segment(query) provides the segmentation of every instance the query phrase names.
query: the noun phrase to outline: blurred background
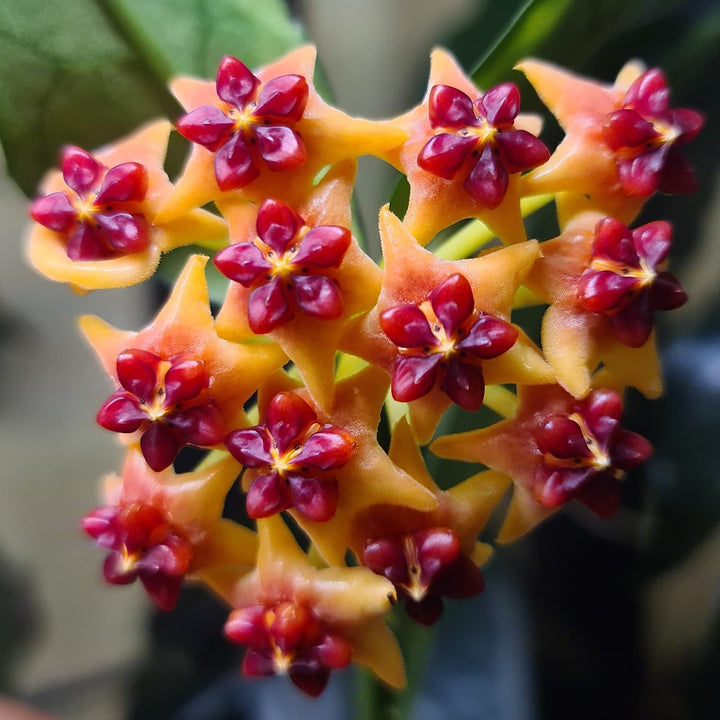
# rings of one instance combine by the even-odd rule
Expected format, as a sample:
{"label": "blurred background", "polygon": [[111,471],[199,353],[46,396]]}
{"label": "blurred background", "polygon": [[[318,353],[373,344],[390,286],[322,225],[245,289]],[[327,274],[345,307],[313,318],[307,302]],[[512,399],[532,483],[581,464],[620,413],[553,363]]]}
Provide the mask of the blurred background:
{"label": "blurred background", "polygon": [[[662,321],[659,329],[666,377],[665,397],[651,403],[631,393],[626,426],[649,437],[657,450],[649,464],[628,482],[622,510],[611,522],[600,522],[580,508],[571,507],[513,546],[500,548],[487,571],[488,592],[474,600],[450,604],[437,633],[418,628],[413,653],[428,658],[410,718],[518,720],[580,718],[696,720],[720,717],[720,629],[718,625],[720,562],[720,193],[717,170],[719,153],[720,7],[714,0],[635,2],[618,23],[611,22],[622,3],[606,0],[594,3],[544,2],[538,32],[551,28],[536,45],[538,55],[609,83],[629,57],[664,67],[673,91],[673,105],[701,108],[709,117],[701,137],[687,150],[701,185],[696,196],[652,199],[639,222],[666,217],[676,226],[672,268],[690,295],[690,303]],[[252,684],[238,677],[241,653],[221,640],[226,608],[198,588],[187,588],[174,614],[156,615],[139,587],[112,588],[100,582],[101,553],[80,535],[76,521],[98,502],[97,479],[118,467],[122,452],[111,437],[94,425],[94,415],[110,386],[76,329],[76,316],[92,312],[121,328],[137,329],[150,320],[163,291],[160,284],[78,297],[28,270],[20,253],[28,200],[10,179],[0,178],[0,533],[0,691],[68,720],[204,720],[269,719],[307,710],[314,719],[352,717],[354,672],[338,673],[320,701],[309,702],[284,681]],[[425,89],[429,52],[434,45],[448,46],[468,70],[473,69],[496,33],[525,3],[463,0],[295,0],[290,7],[314,43],[337,105],[351,114],[380,118],[398,114],[420,101]],[[376,160],[361,161],[358,204],[370,245],[376,241],[376,209],[390,197],[398,178]],[[35,5],[10,2],[0,13],[0,60],[13,49],[11,31]],[[532,93],[506,61],[503,77],[522,85],[525,110],[534,107]],[[561,136],[550,120],[543,139],[552,147]],[[61,0],[53,12],[76,12],[74,0]]]}

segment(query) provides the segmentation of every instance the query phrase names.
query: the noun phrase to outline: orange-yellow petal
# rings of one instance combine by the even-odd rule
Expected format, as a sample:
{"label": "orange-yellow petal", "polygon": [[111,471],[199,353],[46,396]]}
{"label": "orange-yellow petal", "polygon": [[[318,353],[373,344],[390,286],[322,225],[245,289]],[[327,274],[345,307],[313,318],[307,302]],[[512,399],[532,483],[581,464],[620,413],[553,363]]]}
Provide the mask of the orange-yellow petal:
{"label": "orange-yellow petal", "polygon": [[107,373],[117,382],[116,360],[119,354],[125,349],[142,349],[153,353],[167,360],[180,355],[187,355],[203,361],[210,380],[208,392],[219,408],[229,426],[244,419],[243,404],[256,390],[262,380],[286,361],[285,355],[278,347],[271,344],[244,345],[223,340],[217,334],[209,303],[207,283],[204,270],[208,257],[196,255],[189,259],[170,296],[152,323],[139,332],[125,331],[114,328],[95,316],[84,316],[80,321],[81,329],[98,356]]}
{"label": "orange-yellow petal", "polygon": [[[40,272],[55,281],[68,283],[81,294],[90,290],[129,286],[144,281],[154,273],[162,254],[174,248],[198,242],[221,242],[227,238],[227,228],[222,219],[203,210],[180,213],[172,223],[157,219],[158,209],[172,193],[173,187],[163,168],[169,133],[172,126],[166,121],[158,121],[142,127],[129,137],[93,152],[96,159],[108,167],[131,161],[141,163],[148,172],[148,191],[140,206],[149,226],[149,245],[143,251],[100,260],[71,260],[67,255],[65,241],[61,235],[34,222],[26,243],[26,252],[29,262]],[[41,194],[63,191],[66,187],[60,171],[53,171],[48,174],[41,185]]]}
{"label": "orange-yellow petal", "polygon": [[627,224],[637,217],[644,200],[630,197],[624,193],[618,179],[615,156],[602,138],[602,126],[608,114],[620,108],[626,89],[642,71],[637,64],[631,64],[621,71],[614,85],[607,85],[572,73],[549,63],[529,58],[516,65],[527,77],[542,100],[556,118],[565,132],[564,138],[547,163],[532,171],[521,179],[524,194],[563,193],[558,199],[559,219],[562,227],[577,213],[587,210],[596,210],[615,217]]}
{"label": "orange-yellow petal", "polygon": [[[430,90],[436,85],[447,85],[458,89],[474,100],[480,92],[450,54],[438,47],[432,52],[427,94],[422,103],[409,112],[397,119],[397,123],[406,128],[409,137],[394,158],[394,164],[407,176],[410,187],[409,205],[404,220],[410,231],[422,245],[427,244],[440,230],[466,218],[477,218],[487,225],[504,243],[509,244],[525,241],[526,235],[520,208],[520,188],[518,175],[511,175],[504,199],[497,208],[489,209],[473,198],[463,187],[464,177],[459,176],[451,180],[440,178],[422,169],[417,162],[418,155],[434,132],[430,125],[428,106]],[[537,116],[520,116],[516,119],[516,127],[534,133],[539,131]]]}

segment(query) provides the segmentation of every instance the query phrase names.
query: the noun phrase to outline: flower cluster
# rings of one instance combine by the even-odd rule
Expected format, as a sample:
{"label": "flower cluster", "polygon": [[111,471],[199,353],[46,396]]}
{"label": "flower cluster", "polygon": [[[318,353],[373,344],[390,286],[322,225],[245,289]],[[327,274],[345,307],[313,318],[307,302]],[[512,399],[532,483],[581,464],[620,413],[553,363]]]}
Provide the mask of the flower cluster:
{"label": "flower cluster", "polygon": [[[357,661],[395,688],[404,683],[403,659],[385,616],[398,598],[415,621],[430,625],[442,615],[445,600],[481,594],[491,546],[477,539],[504,496],[511,495],[497,541],[512,541],[574,499],[604,518],[618,510],[624,477],[652,454],[648,441],[622,426],[623,390],[632,386],[651,398],[662,392],[655,345],[654,314],[682,306],[687,295],[666,268],[673,228],[662,220],[632,227],[645,201],[656,192],[691,192],[694,176],[680,149],[699,132],[703,118],[692,109],[672,109],[663,73],[629,65],[610,86],[531,59],[519,66],[566,133],[554,151],[540,141],[541,118],[520,112],[520,92],[511,82],[481,92],[444,50],[433,52],[426,98],[406,114],[386,122],[355,119],[322,101],[313,84],[315,50],[304,47],[255,72],[233,56],[222,59],[214,82],[181,77],[171,86],[186,112],[174,125],[191,146],[183,173],[172,183],[162,168],[171,123],[159,120],[117,144],[91,153],[72,146],[62,150],[60,171],[49,174],[30,211],[35,223],[27,239],[28,257],[41,273],[82,291],[133,284],[151,277],[163,254],[181,245],[198,245],[154,321],[138,332],[119,330],[90,315],[81,319],[82,331],[115,385],[96,421],[127,444],[123,472],[107,480],[105,504],[82,519],[83,530],[108,553],[103,573],[110,584],[140,580],[160,609],[173,609],[185,577],[201,580],[231,606],[225,636],[247,648],[242,668],[247,676],[286,674],[304,693],[319,695],[333,670]],[[381,157],[408,177],[409,205],[402,219],[384,206],[379,215],[382,258],[370,259],[351,231],[351,201],[358,155]],[[453,487],[441,490],[425,465],[423,447],[438,456],[486,466]],[[561,234],[552,239],[528,240],[523,222],[528,206],[555,201]],[[484,404],[501,418],[463,433],[435,437],[439,422],[454,404],[474,417]],[[512,310],[529,300],[546,305],[539,347],[517,323]],[[222,516],[225,498],[239,477],[252,529]],[[209,257],[229,282],[219,311],[211,312],[205,270]],[[174,460],[187,444],[208,453],[194,472],[177,473]],[[439,232],[464,219],[470,224],[431,250],[424,248]],[[377,439],[383,408],[392,433],[388,447]],[[308,540],[305,552],[286,523],[288,516]],[[496,237],[500,241],[479,254],[484,242]]]}

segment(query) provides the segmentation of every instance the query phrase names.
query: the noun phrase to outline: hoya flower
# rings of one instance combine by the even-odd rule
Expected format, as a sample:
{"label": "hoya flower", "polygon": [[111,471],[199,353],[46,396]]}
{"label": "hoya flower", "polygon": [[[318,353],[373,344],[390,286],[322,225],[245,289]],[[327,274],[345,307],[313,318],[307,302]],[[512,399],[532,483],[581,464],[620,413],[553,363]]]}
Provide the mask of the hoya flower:
{"label": "hoya flower", "polygon": [[646,460],[653,450],[650,445],[642,436],[621,428],[622,402],[617,392],[606,390],[593,390],[588,396],[574,405],[569,412],[550,415],[542,423],[535,434],[538,449],[544,455],[534,477],[534,490],[536,498],[544,505],[551,507],[560,506],[575,497],[601,517],[612,516],[618,508],[620,500],[620,479],[626,471],[632,470]]}
{"label": "hoya flower", "polygon": [[148,468],[141,453],[135,449],[129,449],[121,475],[105,478],[105,504],[88,514],[82,521],[82,529],[108,552],[103,567],[104,578],[111,584],[128,584],[138,578],[160,609],[169,610],[175,606],[185,576],[219,572],[241,578],[254,563],[257,550],[256,535],[249,530],[221,517],[226,495],[238,475],[239,466],[232,458],[226,457],[197,471],[178,476],[170,469],[157,473]]}
{"label": "hoya flower", "polygon": [[230,279],[252,289],[248,304],[248,318],[250,327],[255,334],[267,333],[292,319],[297,309],[308,315],[324,319],[334,319],[342,315],[343,305],[341,292],[337,281],[324,275],[325,269],[338,267],[351,243],[350,229],[335,225],[319,225],[309,228],[303,219],[282,201],[267,199],[260,207],[256,221],[257,237],[252,241],[233,244],[216,255],[214,261],[219,270]]}
{"label": "hoya flower", "polygon": [[300,549],[280,517],[274,516],[258,521],[259,547],[257,570],[239,581],[216,582],[214,589],[234,607],[225,628],[226,637],[247,647],[242,670],[249,675],[288,675],[291,681],[303,691],[313,696],[319,695],[326,685],[331,671],[345,666],[351,660],[367,667],[393,688],[403,687],[405,681],[402,658],[396,640],[382,619],[396,598],[391,582],[363,567],[313,567],[307,557]]}
{"label": "hoya flower", "polygon": [[[230,226],[230,235],[235,243],[220,254],[220,266],[239,280],[254,278],[247,286],[241,282],[231,282],[225,300],[217,317],[217,331],[223,338],[239,342],[256,339],[256,332],[262,330],[277,343],[294,363],[315,400],[325,410],[330,410],[333,402],[337,350],[340,338],[351,319],[367,311],[375,304],[380,288],[382,273],[375,263],[364,253],[348,230],[351,224],[350,206],[356,171],[356,161],[344,161],[334,166],[300,204],[291,208],[279,201],[270,202],[262,219],[258,218],[258,207],[242,201],[224,201],[219,205]],[[282,256],[262,239],[260,234],[275,243],[275,223],[282,223],[284,238],[294,233]],[[269,317],[274,329],[263,330]],[[256,276],[257,267],[267,268]],[[250,268],[240,267],[246,259]]]}
{"label": "hoya flower", "polygon": [[425,625],[433,624],[443,612],[444,598],[467,598],[479,594],[484,589],[484,581],[479,566],[485,563],[490,553],[490,547],[477,541],[478,535],[507,488],[510,481],[508,477],[494,471],[485,471],[471,477],[447,491],[440,491],[429,473],[406,419],[401,417],[393,430],[389,455],[396,464],[435,494],[439,503],[435,510],[424,512],[390,505],[372,506],[358,514],[355,523],[358,542],[357,554],[365,565],[392,581],[410,617]]}
{"label": "hoya flower", "polygon": [[590,265],[580,278],[578,292],[580,304],[587,310],[604,314],[608,319],[615,335],[622,343],[631,347],[639,347],[647,341],[653,328],[655,311],[676,309],[686,302],[687,296],[673,275],[657,268],[666,260],[671,244],[671,226],[665,221],[652,222],[631,230],[613,218],[602,218],[596,226]]}
{"label": "hoya flower", "polygon": [[542,244],[543,256],[535,264],[526,281],[527,286],[550,305],[543,318],[542,329],[543,350],[557,377],[558,382],[576,397],[583,397],[590,388],[594,371],[601,364],[623,383],[635,387],[648,397],[656,397],[663,389],[653,330],[655,311],[682,306],[686,296],[673,276],[663,269],[670,244],[670,226],[664,222],[653,222],[632,230],[617,220],[594,212],[583,212],[569,221],[561,235]]}
{"label": "hoya flower", "polygon": [[478,258],[456,261],[441,260],[420,246],[407,228],[385,207],[380,213],[380,229],[385,267],[380,295],[372,310],[348,327],[341,348],[385,369],[392,377],[393,392],[400,401],[408,401],[412,424],[421,445],[429,440],[442,414],[453,401],[473,411],[481,405],[485,384],[552,382],[552,374],[539,352],[523,332],[508,323],[515,293],[538,257],[539,247],[534,241],[502,248]]}
{"label": "hoya flower", "polygon": [[149,232],[147,220],[141,210],[141,205],[146,198],[148,187],[148,173],[144,166],[136,162],[125,162],[108,169],[90,154],[78,147],[66,146],[61,154],[62,176],[68,190],[55,192],[38,198],[32,203],[31,216],[42,225],[61,234],[65,238],[67,255],[72,260],[95,260],[144,251],[149,243]]}
{"label": "hoya flower", "polygon": [[319,619],[307,606],[289,601],[283,601],[273,605],[255,605],[238,608],[232,612],[225,626],[225,635],[233,642],[247,646],[242,665],[242,672],[248,677],[266,676],[286,673],[297,687],[312,697],[318,696],[326,687],[331,670],[344,668],[350,663],[352,656],[352,644],[341,633]]}
{"label": "hoya flower", "polygon": [[541,98],[558,120],[565,133],[565,137],[549,161],[522,179],[526,190],[531,193],[558,192],[569,193],[558,201],[561,228],[577,211],[594,209],[628,224],[636,217],[647,197],[655,192],[690,192],[694,187],[692,172],[678,149],[696,135],[702,124],[702,116],[691,110],[669,108],[669,94],[663,74],[658,69],[646,71],[637,63],[630,63],[622,69],[612,86],[579,76],[542,61],[530,59],[518,64]]}
{"label": "hoya flower", "polygon": [[316,91],[313,82],[316,51],[314,47],[305,46],[292,51],[277,61],[252,73],[239,59],[226,58],[221,62],[215,82],[180,77],[171,82],[171,89],[187,112],[178,122],[178,130],[193,142],[193,149],[173,194],[161,209],[160,218],[170,220],[186,210],[238,195],[258,203],[271,196],[293,205],[312,189],[317,173],[325,167],[366,154],[382,156],[405,140],[406,132],[395,124],[353,118],[324,102]]}
{"label": "hoya flower", "polygon": [[282,171],[297,168],[307,160],[307,152],[301,137],[293,127],[302,118],[308,99],[308,82],[299,74],[284,74],[273,78],[264,84],[237,58],[226,56],[221,61],[217,71],[216,88],[217,96],[225,105],[204,105],[179,118],[176,124],[178,131],[189,140],[214,152],[214,171],[218,187],[224,191],[241,188],[260,175],[259,163],[264,162],[271,171]]}
{"label": "hoya flower", "polygon": [[157,211],[173,190],[163,168],[170,126],[165,120],[145,126],[127,138],[91,153],[74,146],[64,148],[61,155],[61,171],[47,174],[41,186],[41,194],[33,201],[30,213],[36,223],[28,237],[29,261],[41,272],[54,280],[69,283],[79,291],[132,285],[150,277],[156,268],[162,253],[193,242],[215,242],[226,240],[227,230],[222,220],[201,209],[186,213],[171,222],[157,223]]}
{"label": "hoya flower", "polygon": [[384,333],[400,349],[392,373],[392,394],[397,401],[408,402],[424,396],[438,384],[453,402],[470,411],[478,410],[482,406],[485,384],[480,361],[497,357],[508,351],[517,340],[518,331],[505,320],[475,309],[471,286],[463,275],[456,274],[449,277],[430,292],[426,300],[419,304],[408,303],[385,310],[380,316],[380,323]]}
{"label": "hoya flower", "polygon": [[515,416],[488,427],[438,438],[431,445],[431,450],[441,457],[481,463],[512,478],[514,485],[513,497],[499,537],[500,542],[508,542],[522,535],[559,507],[572,499],[578,500],[602,517],[611,516],[619,506],[622,479],[626,471],[633,469],[649,457],[652,448],[646,439],[621,427],[622,400],[613,389],[593,389],[583,400],[577,400],[557,385],[518,388],[519,406]]}
{"label": "hoya flower", "polygon": [[293,507],[309,519],[321,522],[329,519],[334,515],[337,505],[338,485],[333,472],[346,464],[354,450],[353,436],[341,427],[320,422],[315,411],[299,396],[288,392],[275,395],[268,406],[265,423],[251,428],[234,430],[227,437],[226,444],[232,455],[247,468],[259,468],[259,473],[251,482],[247,497],[247,513],[254,518],[266,517]]}
{"label": "hoya flower", "polygon": [[144,457],[153,470],[161,471],[170,465],[184,445],[213,446],[221,443],[226,433],[224,418],[216,404],[207,394],[210,379],[203,360],[190,356],[177,356],[166,360],[154,353],[144,350],[131,348],[120,353],[116,362],[117,374],[121,387],[102,406],[97,414],[97,422],[103,427],[114,432],[127,433],[142,432],[140,444]]}
{"label": "hoya flower", "polygon": [[81,321],[82,329],[109,374],[117,384],[116,390],[98,412],[97,420],[104,428],[127,435],[129,444],[138,441],[147,462],[156,472],[168,467],[184,444],[207,446],[221,445],[227,429],[243,417],[243,404],[255,391],[262,378],[283,364],[285,357],[278,348],[268,345],[245,346],[220,339],[215,331],[213,318],[210,310],[204,267],[207,260],[204,256],[191,256],[171,295],[152,323],[138,333],[118,330],[93,317],[84,317]]}
{"label": "hoya flower", "polygon": [[619,180],[627,194],[639,197],[647,197],[658,191],[669,194],[694,192],[697,186],[692,169],[678,149],[694,139],[704,124],[704,118],[699,112],[686,108],[670,108],[670,91],[663,73],[658,67],[645,72],[634,81],[623,98],[621,108],[612,112],[606,117],[602,127],[603,136],[609,148],[615,153]]}
{"label": "hoya flower", "polygon": [[549,151],[537,137],[540,127],[539,118],[519,114],[520,96],[516,86],[510,83],[497,86],[484,93],[479,91],[450,55],[444,51],[437,49],[432,52],[427,94],[421,104],[395,121],[407,130],[409,137],[395,155],[394,164],[407,176],[410,186],[410,198],[405,220],[410,232],[424,245],[440,230],[460,220],[475,217],[484,221],[504,243],[520,242],[526,239],[519,203],[518,181],[520,172],[539,166],[549,158]]}
{"label": "hoya flower", "polygon": [[[313,470],[307,463],[306,474],[322,478],[332,474],[336,482],[336,507],[331,517],[325,520],[315,520],[296,507],[289,509],[289,513],[310,539],[320,556],[330,565],[344,565],[347,549],[359,554],[367,537],[356,521],[369,507],[393,506],[423,513],[437,509],[438,499],[433,491],[394,462],[382,448],[378,439],[378,427],[388,389],[389,380],[385,372],[377,367],[370,366],[338,382],[333,407],[330,411],[321,413],[308,391],[298,387],[298,382],[284,373],[277,373],[261,386],[258,396],[260,418],[268,418],[270,406],[278,395],[291,395],[312,406],[320,419],[319,427],[327,425],[342,429],[343,435],[323,437],[321,451],[314,445],[313,453],[330,461],[348,449],[342,439],[347,433],[352,439],[352,451],[343,466],[325,472]],[[308,497],[306,503],[324,503],[323,497],[330,497],[326,481],[321,480],[323,492],[315,499]],[[245,489],[263,470],[246,471],[243,479]],[[321,485],[308,482],[308,490]]]}
{"label": "hoya flower", "polygon": [[388,578],[394,584],[405,603],[406,610],[413,619],[424,625],[432,625],[443,612],[443,597],[458,598],[472,597],[481,593],[484,588],[484,580],[479,570],[466,555],[461,554],[457,535],[448,527],[433,527],[405,534],[387,536],[369,541],[363,551],[362,560],[373,571]]}
{"label": "hoya flower", "polygon": [[126,507],[108,505],[97,508],[82,519],[83,530],[101,546],[109,551],[103,566],[104,579],[111,584],[128,584],[139,578],[153,601],[163,610],[172,610],[176,604],[184,578],[192,559],[192,548],[186,538],[170,525],[159,510],[150,505],[135,503]]}
{"label": "hoya flower", "polygon": [[520,108],[520,95],[517,85],[506,83],[492,88],[485,93],[473,98],[457,88],[446,85],[435,85],[431,87],[428,100],[428,110],[430,125],[435,134],[428,140],[418,155],[417,164],[428,172],[451,181],[468,165],[469,171],[462,186],[475,201],[490,209],[498,207],[504,198],[508,187],[509,175],[532,169],[547,161],[551,153],[539,139],[526,130],[515,129],[514,124]]}

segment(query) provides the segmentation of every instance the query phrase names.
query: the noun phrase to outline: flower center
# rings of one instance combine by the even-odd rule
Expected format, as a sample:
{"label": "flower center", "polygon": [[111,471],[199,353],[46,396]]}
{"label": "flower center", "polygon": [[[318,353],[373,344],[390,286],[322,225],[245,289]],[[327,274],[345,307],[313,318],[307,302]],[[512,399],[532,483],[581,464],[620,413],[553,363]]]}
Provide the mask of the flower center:
{"label": "flower center", "polygon": [[120,566],[123,573],[130,573],[140,558],[140,552],[130,553],[125,545],[123,545],[120,551]]}
{"label": "flower center", "polygon": [[295,658],[295,654],[291,652],[285,653],[273,642],[273,649],[272,653],[274,670],[276,675],[282,675],[287,674]]}
{"label": "flower center", "polygon": [[77,220],[81,222],[86,221],[91,221],[98,209],[93,200],[89,198],[83,198],[77,195],[77,199],[73,201],[73,206],[75,207],[77,214]]}
{"label": "flower center", "polygon": [[237,108],[231,108],[227,113],[228,116],[234,123],[232,130],[233,133],[238,133],[250,130],[260,120],[252,114],[256,106],[255,102],[251,102],[245,107],[241,109]]}
{"label": "flower center", "polygon": [[580,413],[574,412],[568,417],[577,424],[581,431],[587,447],[593,457],[586,459],[586,464],[601,469],[607,469],[613,464],[608,454],[602,451],[596,439],[589,429],[585,420]]}
{"label": "flower center", "polygon": [[298,438],[294,446],[282,453],[279,450],[275,442],[271,443],[270,454],[272,458],[272,467],[278,474],[282,476],[288,472],[293,472],[296,468],[294,461],[302,450],[304,445],[308,438],[320,430],[320,424],[316,422],[308,426],[300,438]]}
{"label": "flower center", "polygon": [[409,582],[401,585],[408,595],[416,602],[421,602],[427,593],[428,586],[421,581],[421,565],[417,545],[411,535],[403,537],[403,549],[406,560],[408,572]]}
{"label": "flower center", "polygon": [[497,128],[492,125],[484,118],[479,118],[479,124],[468,126],[459,133],[464,136],[475,136],[478,140],[478,144],[483,145],[494,140],[495,136],[498,131]]}
{"label": "flower center", "polygon": [[287,252],[280,254],[270,251],[267,253],[266,258],[273,266],[272,270],[270,271],[271,275],[284,278],[296,271],[293,259],[297,252],[297,248],[294,244]]}
{"label": "flower center", "polygon": [[284,279],[293,274],[297,274],[301,269],[294,262],[295,258],[298,254],[303,239],[310,229],[308,226],[303,226],[294,236],[288,248],[284,252],[280,253],[270,247],[261,238],[256,237],[254,243],[260,250],[265,260],[273,266],[269,271],[270,276]]}
{"label": "flower center", "polygon": [[165,377],[171,366],[170,362],[164,360],[159,363],[157,370],[157,383],[155,392],[151,403],[141,403],[141,407],[147,415],[149,420],[153,422],[161,419],[167,415],[170,409],[166,404]]}
{"label": "flower center", "polygon": [[675,126],[659,121],[654,121],[653,124],[654,128],[659,134],[657,141],[657,145],[668,143],[672,143],[680,137],[681,131]]}
{"label": "flower center", "polygon": [[648,266],[647,261],[643,258],[639,258],[639,267],[635,267],[624,265],[602,257],[597,257],[592,259],[590,266],[591,269],[599,272],[608,271],[624,277],[630,277],[635,278],[639,281],[638,286],[643,287],[652,285],[656,278],[657,274],[654,269]]}
{"label": "flower center", "polygon": [[430,301],[426,300],[418,306],[427,319],[432,333],[437,340],[437,344],[425,349],[427,354],[442,354],[447,361],[456,351],[456,339],[448,335],[444,327],[437,317]]}
{"label": "flower center", "polygon": [[578,412],[573,412],[567,418],[577,425],[581,432],[590,456],[577,456],[570,458],[559,458],[552,454],[546,452],[543,461],[546,466],[550,466],[567,467],[569,459],[572,467],[578,468],[582,467],[593,468],[597,470],[609,470],[612,466],[612,459],[606,452],[602,450],[597,440],[588,427],[586,422],[582,415]]}

